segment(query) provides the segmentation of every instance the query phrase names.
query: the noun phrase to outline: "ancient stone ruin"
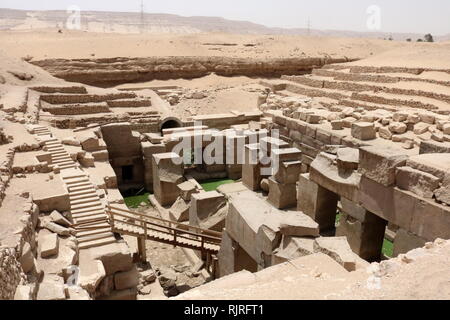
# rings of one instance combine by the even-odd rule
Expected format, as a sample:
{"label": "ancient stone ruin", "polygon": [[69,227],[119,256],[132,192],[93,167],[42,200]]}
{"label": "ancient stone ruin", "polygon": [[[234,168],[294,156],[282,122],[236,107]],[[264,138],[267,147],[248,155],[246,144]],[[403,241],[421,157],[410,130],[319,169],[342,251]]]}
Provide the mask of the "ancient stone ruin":
{"label": "ancient stone ruin", "polygon": [[[0,299],[33,300],[65,300],[206,299],[317,299],[450,298],[448,288],[450,245],[450,228],[450,69],[424,66],[370,65],[370,60],[323,56],[279,59],[200,57],[164,57],[97,59],[51,59],[14,62],[35,76],[20,79],[9,73],[0,88]],[[194,89],[176,79],[200,79],[213,73],[223,79],[235,76],[253,77],[252,83],[231,88]],[[226,89],[229,96],[240,95],[253,103],[243,112],[239,105],[221,104],[221,113],[203,111],[195,106],[213,104]],[[441,287],[440,296],[421,287],[430,271],[429,286]],[[142,84],[153,80],[164,81],[164,86]]]}

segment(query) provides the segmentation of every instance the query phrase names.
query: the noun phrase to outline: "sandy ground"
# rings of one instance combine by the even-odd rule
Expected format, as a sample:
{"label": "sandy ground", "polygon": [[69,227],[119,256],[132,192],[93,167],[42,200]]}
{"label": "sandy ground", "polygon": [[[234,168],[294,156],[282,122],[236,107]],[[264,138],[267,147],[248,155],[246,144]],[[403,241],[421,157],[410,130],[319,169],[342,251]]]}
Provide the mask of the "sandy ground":
{"label": "sandy ground", "polygon": [[217,56],[258,58],[273,57],[293,57],[325,55],[347,56],[353,58],[363,58],[389,50],[406,46],[411,47],[419,45],[400,42],[372,39],[338,38],[325,38],[300,36],[250,35],[240,35],[213,33],[189,34],[116,34],[90,33],[78,31],[65,31],[58,33],[54,29],[50,30],[14,31],[0,31],[0,41],[5,52],[15,57],[32,56],[37,60],[49,58],[96,58],[119,57],[176,56]]}

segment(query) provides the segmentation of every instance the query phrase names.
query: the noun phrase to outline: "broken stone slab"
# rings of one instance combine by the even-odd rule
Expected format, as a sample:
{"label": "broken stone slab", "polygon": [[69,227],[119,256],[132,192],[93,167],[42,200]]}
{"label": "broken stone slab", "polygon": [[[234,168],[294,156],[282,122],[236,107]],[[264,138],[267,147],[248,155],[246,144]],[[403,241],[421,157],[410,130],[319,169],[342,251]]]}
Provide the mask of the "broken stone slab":
{"label": "broken stone slab", "polygon": [[449,173],[444,179],[442,184],[440,188],[435,190],[434,194],[438,202],[444,203],[448,205],[450,205],[450,174]]}
{"label": "broken stone slab", "polygon": [[396,170],[396,184],[400,189],[405,190],[411,191],[416,194],[422,197],[427,198],[432,198],[435,190],[439,188],[440,183],[441,179],[431,174],[408,167],[398,167]]}
{"label": "broken stone slab", "polygon": [[158,279],[163,289],[168,290],[176,285],[177,278],[177,274],[176,273],[173,269],[165,267],[162,267],[158,269],[159,274]]}
{"label": "broken stone slab", "polygon": [[281,233],[285,236],[306,237],[310,236],[315,237],[319,236],[319,225],[310,217],[302,213],[298,212],[294,213],[292,211],[289,215],[285,215],[281,220],[279,228]]}
{"label": "broken stone slab", "polygon": [[352,123],[351,132],[352,137],[353,137],[360,140],[372,140],[376,138],[376,132],[374,124],[369,122],[354,122],[356,123]]}
{"label": "broken stone slab", "polygon": [[190,221],[189,220],[190,201],[185,200],[181,197],[179,197],[172,206],[169,211],[170,218],[175,221],[180,222]]}
{"label": "broken stone slab", "polygon": [[354,254],[351,249],[345,237],[321,237],[315,239],[314,244],[314,252],[317,253],[319,252],[328,255],[341,265],[348,271],[356,271],[356,260]]}
{"label": "broken stone slab", "polygon": [[59,248],[59,239],[57,234],[48,234],[50,235],[43,236],[40,240],[40,247],[41,257],[44,258],[53,256],[58,254]]}
{"label": "broken stone slab", "polygon": [[79,278],[78,282],[79,286],[87,291],[91,294],[94,294],[97,288],[106,275],[105,269],[101,260],[92,260],[92,258],[87,255],[80,255],[80,267]]}
{"label": "broken stone slab", "polygon": [[53,222],[46,222],[43,226],[47,229],[61,236],[66,237],[71,235],[71,230],[68,228],[63,227],[60,225]]}
{"label": "broken stone slab", "polygon": [[272,265],[278,264],[293,260],[300,257],[312,254],[314,253],[314,238],[305,238],[299,237],[283,236],[280,247],[275,250],[272,257]]}
{"label": "broken stone slab", "polygon": [[116,290],[120,290],[127,289],[135,287],[139,284],[139,274],[136,267],[134,266],[131,270],[124,272],[119,272],[114,275],[114,282],[115,288]]}
{"label": "broken stone slab", "polygon": [[61,214],[58,211],[54,210],[50,215],[51,220],[55,223],[61,226],[65,227],[69,227],[71,226],[71,222],[68,220]]}
{"label": "broken stone slab", "polygon": [[406,164],[408,157],[403,150],[390,147],[368,146],[360,147],[359,156],[360,154],[359,163],[359,172],[363,175],[385,186],[390,186],[395,184],[395,169]]}
{"label": "broken stone slab", "polygon": [[66,298],[64,290],[64,285],[59,283],[53,282],[43,282],[39,284],[39,287],[37,296],[37,300],[65,300]]}
{"label": "broken stone slab", "polygon": [[115,272],[127,271],[131,269],[133,265],[132,255],[129,248],[128,244],[124,241],[120,241],[113,243],[94,248],[82,251],[88,251],[92,258],[93,259],[101,260],[105,269],[106,275],[111,275],[117,273]]}

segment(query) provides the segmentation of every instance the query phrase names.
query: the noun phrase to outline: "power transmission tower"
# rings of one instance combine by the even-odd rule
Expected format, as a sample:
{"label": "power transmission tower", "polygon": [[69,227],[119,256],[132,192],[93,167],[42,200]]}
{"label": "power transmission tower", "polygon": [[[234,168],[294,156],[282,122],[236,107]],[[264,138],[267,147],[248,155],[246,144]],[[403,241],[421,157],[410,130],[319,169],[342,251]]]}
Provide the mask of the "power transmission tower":
{"label": "power transmission tower", "polygon": [[310,17],[308,17],[307,22],[307,35],[310,36],[311,28],[311,24]]}
{"label": "power transmission tower", "polygon": [[141,0],[141,4],[140,21],[140,30],[142,34],[144,31],[144,0]]}

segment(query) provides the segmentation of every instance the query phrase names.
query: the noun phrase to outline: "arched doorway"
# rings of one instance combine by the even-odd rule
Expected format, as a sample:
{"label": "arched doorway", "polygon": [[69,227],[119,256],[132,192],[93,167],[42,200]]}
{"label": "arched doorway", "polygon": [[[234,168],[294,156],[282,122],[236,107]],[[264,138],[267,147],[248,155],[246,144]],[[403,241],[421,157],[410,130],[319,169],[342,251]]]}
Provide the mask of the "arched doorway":
{"label": "arched doorway", "polygon": [[183,126],[183,123],[178,119],[174,117],[170,117],[163,120],[160,125],[160,130],[162,133],[163,129],[175,128],[178,128]]}

